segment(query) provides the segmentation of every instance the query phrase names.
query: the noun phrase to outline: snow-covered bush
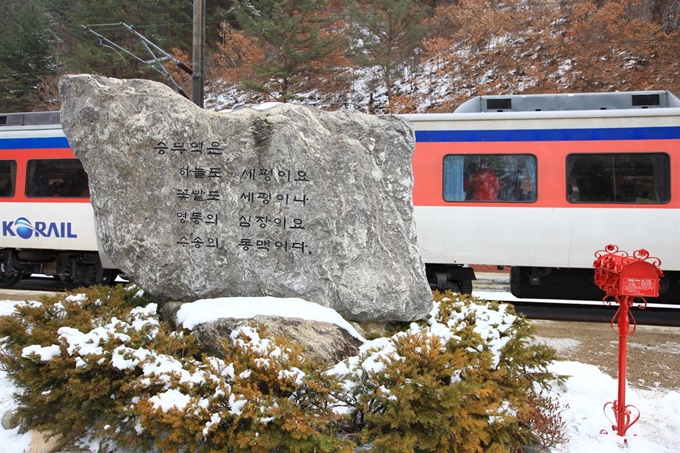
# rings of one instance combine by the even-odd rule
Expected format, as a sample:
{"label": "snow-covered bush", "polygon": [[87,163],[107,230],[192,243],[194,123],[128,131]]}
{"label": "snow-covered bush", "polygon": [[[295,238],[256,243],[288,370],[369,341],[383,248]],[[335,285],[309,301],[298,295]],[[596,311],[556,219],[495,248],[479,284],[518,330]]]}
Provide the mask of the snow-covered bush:
{"label": "snow-covered bush", "polygon": [[277,451],[306,452],[353,452],[351,443],[336,436],[335,427],[340,416],[333,411],[331,393],[340,391],[337,380],[325,374],[321,365],[306,358],[301,347],[278,337],[268,338],[267,326],[243,325],[233,332],[229,341],[223,342],[226,360],[205,356],[201,362],[185,362],[183,370],[178,360],[174,374],[158,368],[145,372],[146,378],[136,381],[137,393],[142,396],[135,402],[133,412],[146,432],[156,440],[156,447],[165,452],[211,452],[215,451],[260,453]]}
{"label": "snow-covered bush", "polygon": [[340,391],[337,379],[325,373],[322,365],[306,358],[301,346],[292,345],[281,338],[265,338],[266,326],[241,326],[224,345],[227,361],[201,354],[193,336],[182,332],[171,332],[167,324],[159,321],[155,305],[135,287],[97,287],[60,297],[47,298],[38,303],[20,303],[14,316],[0,317],[0,338],[4,337],[0,360],[20,391],[17,397],[24,430],[32,428],[68,437],[97,439],[104,449],[119,451],[122,444],[128,451],[194,452],[207,451],[252,452],[287,451],[312,452],[351,452],[352,443],[335,435],[341,414],[334,413],[331,393]]}
{"label": "snow-covered bush", "polygon": [[130,385],[142,372],[139,368],[128,366],[126,357],[133,354],[142,355],[149,351],[178,357],[189,356],[199,352],[192,337],[173,332],[156,316],[156,305],[134,285],[114,287],[94,287],[59,297],[44,298],[41,302],[17,303],[15,315],[0,317],[0,337],[3,341],[0,351],[0,362],[17,386],[18,411],[24,429],[34,428],[53,434],[62,434],[69,438],[92,434],[106,439],[115,434],[110,427],[131,428],[133,424],[116,414],[123,414],[125,407],[135,395],[129,393]]}
{"label": "snow-covered bush", "polygon": [[243,323],[224,342],[224,359],[204,355],[190,332],[174,332],[156,316],[156,305],[134,287],[96,287],[35,303],[19,304],[15,315],[0,318],[0,338],[4,337],[0,361],[21,392],[17,396],[24,429],[33,428],[73,438],[96,438],[102,450],[182,452],[354,452],[359,445],[362,451],[385,452],[505,452],[536,437],[520,415],[553,376],[545,368],[555,358],[552,349],[531,343],[531,326],[508,307],[462,296],[435,294],[434,311],[427,322],[412,323],[406,330],[365,343],[359,356],[348,358],[330,370],[307,357],[302,347],[269,334],[266,326]]}
{"label": "snow-covered bush", "polygon": [[532,442],[534,436],[517,417],[518,410],[527,405],[536,390],[546,386],[554,377],[545,368],[554,358],[554,349],[532,343],[532,329],[524,318],[516,316],[509,305],[489,303],[466,296],[449,294],[435,294],[435,308],[427,323],[413,323],[407,331],[398,333],[387,339],[377,339],[363,346],[360,356],[350,358],[335,367],[335,372],[343,377],[352,419],[362,442],[369,444],[372,452],[507,452],[509,448]]}

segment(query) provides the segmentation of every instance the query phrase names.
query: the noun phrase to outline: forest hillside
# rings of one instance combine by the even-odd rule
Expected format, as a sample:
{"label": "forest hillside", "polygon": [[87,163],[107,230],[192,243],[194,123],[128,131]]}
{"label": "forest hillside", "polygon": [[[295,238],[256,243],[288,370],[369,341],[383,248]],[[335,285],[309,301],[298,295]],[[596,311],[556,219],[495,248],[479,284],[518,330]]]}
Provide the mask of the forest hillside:
{"label": "forest hillside", "polygon": [[[238,104],[272,101],[293,102],[325,109],[351,108],[372,113],[447,112],[476,95],[622,91],[664,89],[680,95],[680,0],[206,0],[206,30],[205,67],[200,72],[205,78],[206,108],[224,110]],[[151,78],[191,92],[192,78],[177,63],[192,64],[192,0],[7,0],[9,20],[0,22],[3,38],[0,42],[0,112],[59,110],[57,81],[65,73],[92,73],[121,78]],[[159,47],[143,45],[140,35]]]}

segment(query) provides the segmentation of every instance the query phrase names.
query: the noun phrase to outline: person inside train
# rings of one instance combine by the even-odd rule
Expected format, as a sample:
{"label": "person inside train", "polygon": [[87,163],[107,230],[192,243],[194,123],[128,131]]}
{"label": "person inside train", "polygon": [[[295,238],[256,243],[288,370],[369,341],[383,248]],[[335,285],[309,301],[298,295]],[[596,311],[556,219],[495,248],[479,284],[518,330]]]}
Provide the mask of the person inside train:
{"label": "person inside train", "polygon": [[610,173],[601,162],[596,162],[591,165],[588,174],[585,187],[581,193],[581,201],[600,202],[610,202],[614,201],[614,190]]}
{"label": "person inside train", "polygon": [[536,201],[536,194],[534,185],[533,181],[529,178],[524,178],[520,184],[520,190],[521,192],[519,197],[519,201]]}
{"label": "person inside train", "polygon": [[640,190],[636,195],[635,202],[640,203],[644,203],[655,202],[657,201],[656,197],[654,193],[654,181],[650,178],[644,178],[640,183]]}
{"label": "person inside train", "polygon": [[13,193],[11,182],[9,181],[0,181],[0,197],[7,197],[12,196],[12,191]]}
{"label": "person inside train", "polygon": [[76,176],[78,187],[77,191],[75,196],[82,197],[90,197],[89,183],[87,173],[82,169],[78,169]]}
{"label": "person inside train", "polygon": [[636,201],[636,197],[635,188],[633,184],[629,182],[625,182],[617,187],[616,200],[618,202],[632,202]]}
{"label": "person inside train", "polygon": [[64,196],[77,197],[88,197],[89,195],[88,178],[86,173],[83,169],[79,169],[70,176],[67,183],[64,184],[68,187],[64,192]]}
{"label": "person inside train", "polygon": [[567,186],[567,197],[568,201],[572,202],[576,202],[580,201],[580,191],[578,185],[577,179],[574,177],[570,177]]}
{"label": "person inside train", "polygon": [[498,197],[499,200],[513,202],[520,201],[521,195],[521,182],[523,178],[522,172],[519,169],[515,171],[506,171],[499,174],[498,175],[501,187]]}
{"label": "person inside train", "polygon": [[50,185],[47,173],[43,171],[37,171],[29,181],[27,187],[26,192],[27,196],[32,197],[40,197],[53,196],[54,192],[54,187]]}
{"label": "person inside train", "polygon": [[15,172],[15,164],[9,161],[0,161],[0,197],[9,197],[13,195],[13,182],[14,178],[13,175]]}
{"label": "person inside train", "polygon": [[469,201],[473,200],[472,194],[469,186],[469,182],[472,177],[477,171],[477,162],[471,162],[466,166],[464,174],[464,188],[463,188],[465,196],[465,201]]}
{"label": "person inside train", "polygon": [[494,201],[498,200],[498,195],[501,187],[499,180],[487,159],[482,159],[477,169],[464,183],[466,193],[470,195],[470,200],[481,201]]}

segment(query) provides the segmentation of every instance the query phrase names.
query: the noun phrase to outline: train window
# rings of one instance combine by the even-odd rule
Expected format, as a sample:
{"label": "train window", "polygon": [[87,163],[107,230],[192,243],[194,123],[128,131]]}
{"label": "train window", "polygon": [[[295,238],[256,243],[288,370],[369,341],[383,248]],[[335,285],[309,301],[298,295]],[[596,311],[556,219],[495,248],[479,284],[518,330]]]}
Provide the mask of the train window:
{"label": "train window", "polygon": [[15,189],[16,173],[16,162],[12,160],[0,160],[0,197],[13,197]]}
{"label": "train window", "polygon": [[610,153],[606,154],[572,154],[567,156],[567,200],[573,203],[667,203],[670,199],[670,160],[668,154],[662,153]]}
{"label": "train window", "polygon": [[536,189],[537,173],[536,157],[528,154],[496,155],[468,154],[464,155],[448,155],[444,157],[443,183],[444,187],[443,193],[445,201],[490,201],[513,202],[535,202],[537,195]]}
{"label": "train window", "polygon": [[88,179],[80,161],[76,159],[45,159],[43,160],[30,160],[27,167],[26,196],[31,197],[89,197]]}

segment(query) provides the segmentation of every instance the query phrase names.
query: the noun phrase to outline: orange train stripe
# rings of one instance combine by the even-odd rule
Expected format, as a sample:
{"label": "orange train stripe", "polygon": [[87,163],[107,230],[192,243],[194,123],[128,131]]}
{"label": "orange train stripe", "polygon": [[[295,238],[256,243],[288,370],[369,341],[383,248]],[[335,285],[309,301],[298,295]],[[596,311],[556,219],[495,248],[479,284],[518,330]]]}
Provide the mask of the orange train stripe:
{"label": "orange train stripe", "polygon": [[[566,158],[569,154],[580,153],[595,153],[664,152],[671,156],[671,175],[680,175],[680,160],[673,157],[680,154],[680,140],[667,139],[663,140],[580,141],[528,142],[417,142],[413,156],[413,166],[414,180],[413,198],[415,206],[453,206],[540,207],[618,208],[629,206],[638,209],[680,208],[680,184],[671,184],[671,202],[664,204],[580,203],[576,205],[567,201],[566,194]],[[537,159],[537,201],[533,203],[499,202],[448,202],[443,199],[443,158],[452,154],[534,154]]]}

